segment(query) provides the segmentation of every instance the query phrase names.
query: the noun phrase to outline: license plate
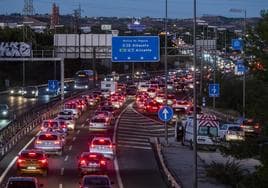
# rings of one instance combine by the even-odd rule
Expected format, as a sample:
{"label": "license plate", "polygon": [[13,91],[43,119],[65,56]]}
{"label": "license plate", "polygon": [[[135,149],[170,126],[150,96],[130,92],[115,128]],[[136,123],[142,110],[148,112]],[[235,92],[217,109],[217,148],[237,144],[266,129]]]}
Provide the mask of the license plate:
{"label": "license plate", "polygon": [[100,166],[96,163],[89,163],[89,167],[97,167]]}
{"label": "license plate", "polygon": [[27,167],[28,170],[36,170],[36,167],[28,166],[30,167]]}

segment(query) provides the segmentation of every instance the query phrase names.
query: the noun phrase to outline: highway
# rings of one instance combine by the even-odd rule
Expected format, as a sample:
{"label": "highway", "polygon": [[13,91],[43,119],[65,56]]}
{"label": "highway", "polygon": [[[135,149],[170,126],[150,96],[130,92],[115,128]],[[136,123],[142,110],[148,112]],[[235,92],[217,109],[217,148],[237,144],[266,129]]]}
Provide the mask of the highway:
{"label": "highway", "polygon": [[[167,187],[160,173],[150,142],[150,138],[156,136],[164,137],[164,127],[158,122],[152,119],[146,117],[134,110],[131,103],[130,105],[126,105],[122,108],[122,112],[118,117],[115,127],[115,135],[113,130],[107,134],[116,141],[117,156],[115,160],[108,161],[109,175],[110,179],[114,182],[113,188],[117,188],[127,187],[132,188],[140,187],[138,188],[157,187],[162,188]],[[45,187],[52,188],[70,188],[79,186],[80,177],[78,173],[77,165],[78,163],[77,156],[84,151],[88,151],[88,143],[93,136],[99,135],[103,135],[103,133],[89,133],[87,121],[91,116],[94,109],[90,109],[81,116],[77,122],[77,129],[68,135],[66,145],[62,156],[50,155],[49,158],[49,171],[47,177],[37,175],[38,179]],[[34,136],[40,131],[40,127],[38,127],[26,138],[0,163],[0,171],[1,175],[0,182],[3,178],[2,184],[6,183],[8,177],[17,176],[16,169],[16,165],[12,161],[14,162],[17,154],[20,150],[33,148]],[[173,129],[169,128],[169,136],[173,136]],[[136,131],[133,131],[137,125]],[[134,123],[136,119],[138,122]]]}

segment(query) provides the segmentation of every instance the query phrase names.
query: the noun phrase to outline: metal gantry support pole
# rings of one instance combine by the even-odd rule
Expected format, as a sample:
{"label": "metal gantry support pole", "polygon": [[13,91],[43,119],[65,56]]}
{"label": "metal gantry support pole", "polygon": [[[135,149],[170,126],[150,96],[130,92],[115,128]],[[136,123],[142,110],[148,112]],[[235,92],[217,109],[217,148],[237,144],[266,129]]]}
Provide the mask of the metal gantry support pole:
{"label": "metal gantry support pole", "polygon": [[197,176],[197,137],[197,116],[196,109],[197,105],[196,90],[196,62],[197,58],[196,37],[196,0],[194,0],[194,13],[193,33],[194,37],[193,35],[194,41],[193,39],[194,49],[194,55],[193,60],[194,70],[193,81],[194,83],[193,98],[194,107],[193,112],[193,154],[194,154],[193,158],[194,162],[193,169],[193,188],[197,188],[198,187]]}
{"label": "metal gantry support pole", "polygon": [[[215,44],[214,57],[213,72],[213,84],[217,83],[216,82],[216,78],[217,64],[217,28],[215,28]],[[216,98],[214,95],[213,100],[213,108],[215,108]]]}
{"label": "metal gantry support pole", "polygon": [[60,67],[61,65],[61,99],[63,102],[64,98],[64,58],[62,58],[60,63],[61,63]]}
{"label": "metal gantry support pole", "polygon": [[[168,4],[167,0],[165,2],[165,57],[164,62],[165,66],[164,64],[165,72],[165,106],[167,106],[167,81],[168,77],[167,70],[167,11],[168,7],[167,3]],[[168,136],[167,123],[165,120],[165,136],[166,144],[168,144]]]}
{"label": "metal gantry support pole", "polygon": [[[22,84],[24,88],[25,85],[25,61],[23,59],[22,71],[23,77]],[[25,36],[24,29],[25,31],[25,26],[23,24],[23,42],[25,42]]]}
{"label": "metal gantry support pole", "polygon": [[[243,118],[245,118],[246,114],[245,112],[246,108],[246,73],[244,70],[243,77]],[[248,11],[244,10],[244,43],[245,43],[246,35],[246,22],[247,12]],[[242,53],[243,58],[245,59],[245,44],[244,46]]]}

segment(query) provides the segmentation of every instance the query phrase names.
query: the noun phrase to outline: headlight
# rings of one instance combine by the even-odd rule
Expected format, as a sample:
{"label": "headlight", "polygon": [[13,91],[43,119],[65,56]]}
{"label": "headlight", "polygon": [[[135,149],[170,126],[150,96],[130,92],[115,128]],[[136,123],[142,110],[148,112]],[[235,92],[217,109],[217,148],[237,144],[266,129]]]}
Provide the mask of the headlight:
{"label": "headlight", "polygon": [[74,88],[77,88],[77,85],[74,85]]}
{"label": "headlight", "polygon": [[27,94],[27,91],[24,91],[24,94]]}
{"label": "headlight", "polygon": [[88,87],[86,84],[85,88],[87,89]]}
{"label": "headlight", "polygon": [[13,94],[14,92],[14,90],[11,90],[10,93]]}
{"label": "headlight", "polygon": [[30,92],[33,94],[35,94],[35,91]]}
{"label": "headlight", "polygon": [[49,90],[47,87],[46,89],[47,93]]}
{"label": "headlight", "polygon": [[8,113],[6,110],[4,111],[2,111],[2,115],[7,115]]}

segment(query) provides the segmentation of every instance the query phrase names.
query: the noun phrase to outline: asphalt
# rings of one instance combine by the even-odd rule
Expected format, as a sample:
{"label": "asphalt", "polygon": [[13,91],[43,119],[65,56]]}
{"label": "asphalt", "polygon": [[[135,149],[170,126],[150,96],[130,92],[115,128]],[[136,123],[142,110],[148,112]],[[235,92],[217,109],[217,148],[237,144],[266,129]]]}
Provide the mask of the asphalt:
{"label": "asphalt", "polygon": [[[154,120],[144,116],[135,111],[132,107],[132,105],[129,105],[126,110],[121,116],[117,130],[117,156],[119,167],[120,173],[124,187],[129,188],[148,188],[153,187],[162,188],[166,188],[167,186],[158,166],[155,155],[150,142],[150,138],[156,137],[165,137],[165,131],[164,126],[160,123]],[[169,136],[172,137],[174,136],[171,126],[169,129]]]}

